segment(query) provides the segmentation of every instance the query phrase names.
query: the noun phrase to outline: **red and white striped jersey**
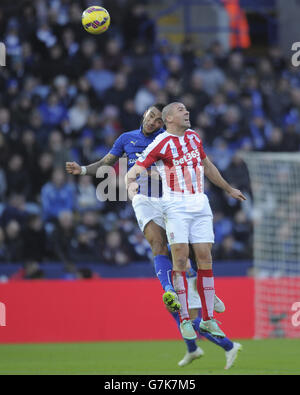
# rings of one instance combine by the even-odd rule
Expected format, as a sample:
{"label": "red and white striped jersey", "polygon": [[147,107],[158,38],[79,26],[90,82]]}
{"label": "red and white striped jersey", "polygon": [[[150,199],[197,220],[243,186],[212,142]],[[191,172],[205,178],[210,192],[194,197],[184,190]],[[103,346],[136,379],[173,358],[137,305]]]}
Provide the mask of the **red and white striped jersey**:
{"label": "red and white striped jersey", "polygon": [[203,149],[202,142],[199,136],[195,131],[188,129],[183,136],[178,136],[165,132],[157,136],[155,140],[148,146],[139,158],[136,164],[143,167],[148,168],[155,162],[158,170],[162,179],[164,195],[200,194],[204,193],[204,168],[202,162],[206,155]]}

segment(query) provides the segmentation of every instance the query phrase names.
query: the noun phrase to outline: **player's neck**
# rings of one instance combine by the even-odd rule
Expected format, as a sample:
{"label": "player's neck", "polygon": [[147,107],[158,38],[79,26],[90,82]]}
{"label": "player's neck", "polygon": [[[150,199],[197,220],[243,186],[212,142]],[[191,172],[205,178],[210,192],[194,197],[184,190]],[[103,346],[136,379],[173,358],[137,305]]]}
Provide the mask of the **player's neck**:
{"label": "player's neck", "polygon": [[156,131],[150,133],[146,133],[144,129],[145,128],[142,128],[142,132],[145,137],[149,137],[155,133]]}
{"label": "player's neck", "polygon": [[173,126],[174,127],[167,128],[166,132],[167,131],[170,134],[174,135],[179,136],[179,137],[184,135],[187,128],[177,128]]}

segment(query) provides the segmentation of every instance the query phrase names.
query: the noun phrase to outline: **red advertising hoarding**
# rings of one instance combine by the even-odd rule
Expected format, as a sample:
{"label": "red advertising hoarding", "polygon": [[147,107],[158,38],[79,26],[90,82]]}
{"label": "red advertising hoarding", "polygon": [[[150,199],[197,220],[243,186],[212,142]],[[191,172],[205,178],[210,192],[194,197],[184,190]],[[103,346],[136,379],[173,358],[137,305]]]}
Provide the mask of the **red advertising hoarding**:
{"label": "red advertising hoarding", "polygon": [[[157,279],[97,279],[71,281],[55,280],[17,281],[0,284],[0,302],[4,308],[5,318],[1,320],[5,325],[0,326],[0,343],[57,342],[136,340],[181,339],[175,321],[162,304],[162,290]],[[239,278],[216,278],[215,282],[217,294],[227,304],[225,313],[217,314],[216,318],[222,322],[221,327],[230,338],[252,338],[254,334],[254,284],[252,279],[243,277]]]}

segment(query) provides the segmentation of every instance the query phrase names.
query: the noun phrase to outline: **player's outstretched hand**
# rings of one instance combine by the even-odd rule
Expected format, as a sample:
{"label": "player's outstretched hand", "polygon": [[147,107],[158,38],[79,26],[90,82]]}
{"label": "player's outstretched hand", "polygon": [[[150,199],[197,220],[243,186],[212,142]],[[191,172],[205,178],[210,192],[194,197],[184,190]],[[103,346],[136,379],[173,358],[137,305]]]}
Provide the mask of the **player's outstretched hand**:
{"label": "player's outstretched hand", "polygon": [[236,199],[241,201],[245,201],[246,199],[246,198],[240,190],[234,188],[233,187],[229,193],[230,196]]}
{"label": "player's outstretched hand", "polygon": [[81,173],[81,166],[75,162],[66,162],[66,169],[67,173],[75,175],[80,175]]}

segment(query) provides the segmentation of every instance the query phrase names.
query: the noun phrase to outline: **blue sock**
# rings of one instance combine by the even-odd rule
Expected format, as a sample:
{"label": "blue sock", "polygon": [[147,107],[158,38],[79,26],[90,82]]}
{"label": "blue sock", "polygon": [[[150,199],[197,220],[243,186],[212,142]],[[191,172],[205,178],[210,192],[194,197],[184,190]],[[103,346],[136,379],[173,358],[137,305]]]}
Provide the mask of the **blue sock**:
{"label": "blue sock", "polygon": [[164,255],[157,255],[154,259],[154,264],[156,275],[158,278],[165,292],[171,290],[175,293],[171,280],[172,267],[172,263],[170,259],[166,256]]}
{"label": "blue sock", "polygon": [[195,330],[196,331],[197,331],[199,335],[204,337],[215,344],[221,347],[226,351],[228,351],[232,349],[233,348],[233,344],[231,340],[226,337],[222,338],[215,337],[210,334],[206,332],[201,331],[199,327],[201,319],[202,318],[198,317],[194,320],[193,321],[193,326]]}
{"label": "blue sock", "polygon": [[[197,345],[195,340],[191,340],[183,339],[185,342],[189,353],[193,352],[197,349]],[[180,325],[179,314],[177,313],[171,313],[176,322],[177,325],[179,330],[180,330]]]}

